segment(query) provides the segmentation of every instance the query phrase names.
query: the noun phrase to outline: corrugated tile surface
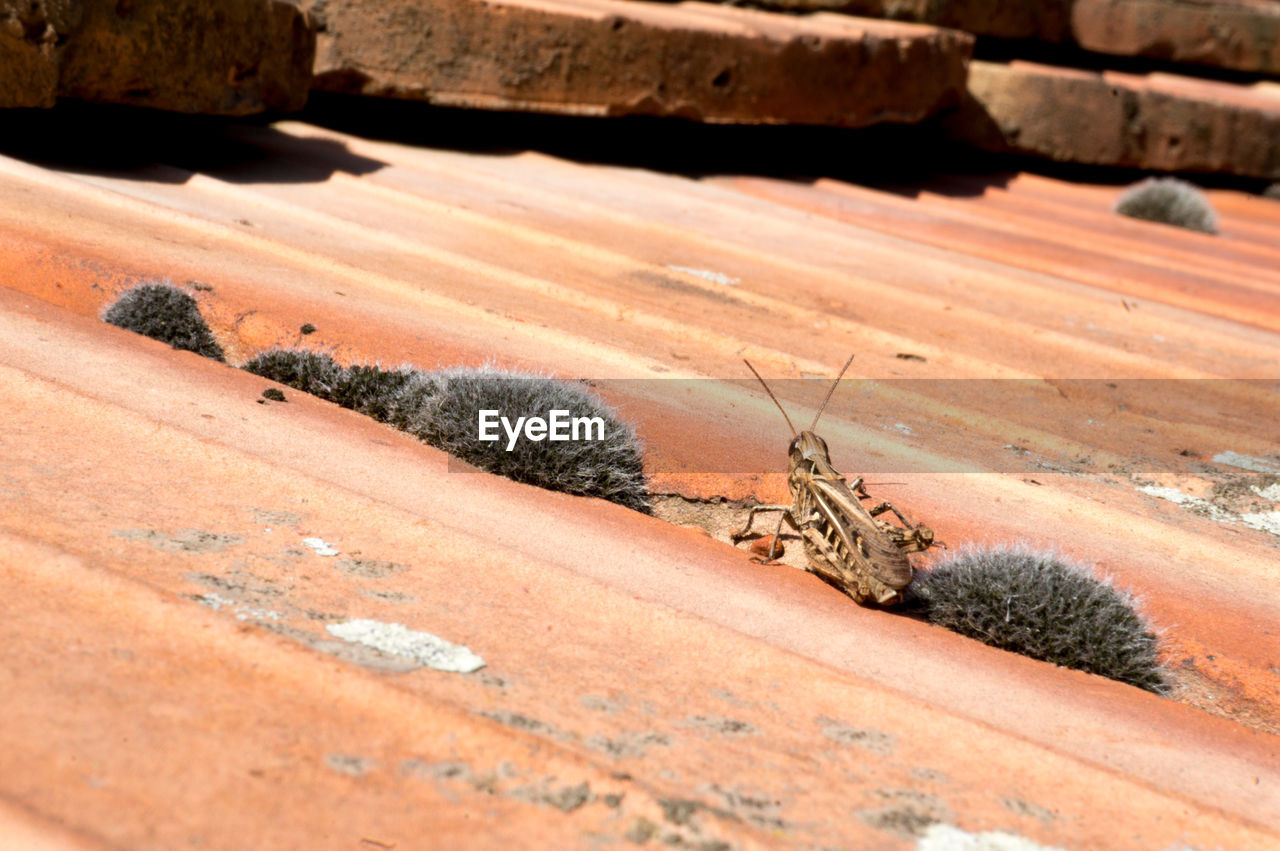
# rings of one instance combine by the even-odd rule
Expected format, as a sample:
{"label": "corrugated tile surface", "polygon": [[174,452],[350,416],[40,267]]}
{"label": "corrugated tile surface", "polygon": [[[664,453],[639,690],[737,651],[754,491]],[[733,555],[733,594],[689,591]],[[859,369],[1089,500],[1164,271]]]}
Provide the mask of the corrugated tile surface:
{"label": "corrugated tile surface", "polygon": [[[0,715],[0,836],[36,847],[572,847],[633,841],[910,848],[934,821],[1064,847],[1265,847],[1280,842],[1277,534],[1191,501],[1263,481],[1229,462],[1276,465],[1275,384],[1280,324],[1280,204],[1223,190],[1209,193],[1223,220],[1217,238],[1113,217],[1115,189],[1022,174],[955,178],[904,188],[727,176],[700,179],[531,154],[416,148],[289,122],[231,130],[240,156],[197,171],[152,162],[112,171],[0,159],[0,458],[0,562],[4,645]],[[744,382],[743,354],[771,379],[830,376],[853,349],[857,378],[925,378],[871,399],[835,397],[820,429],[845,473],[875,463],[868,482],[950,542],[1015,539],[1060,546],[1143,595],[1180,684],[1170,699],[1009,654],[893,613],[859,607],[812,576],[784,565],[763,566],[706,533],[665,522],[731,510],[704,499],[784,498],[785,426],[766,399]],[[267,381],[100,323],[99,311],[128,286],[155,277],[190,286],[234,364],[278,343],[328,349],[342,362],[493,363],[596,379],[645,439],[656,492],[668,493],[657,518],[451,468],[445,455],[357,414],[287,389],[288,403],[259,403]],[[353,619],[398,623],[467,646],[488,664],[473,675],[439,672],[335,638],[326,627]],[[1125,408],[1078,379],[1171,381],[1137,386]],[[1189,411],[1160,406],[1160,387],[1193,388]],[[1095,436],[1072,417],[1103,410],[1114,427]],[[790,382],[780,392],[793,409],[816,403]],[[1051,453],[1074,460],[1063,469],[1034,464]],[[340,554],[321,557],[305,539],[321,538]]]}

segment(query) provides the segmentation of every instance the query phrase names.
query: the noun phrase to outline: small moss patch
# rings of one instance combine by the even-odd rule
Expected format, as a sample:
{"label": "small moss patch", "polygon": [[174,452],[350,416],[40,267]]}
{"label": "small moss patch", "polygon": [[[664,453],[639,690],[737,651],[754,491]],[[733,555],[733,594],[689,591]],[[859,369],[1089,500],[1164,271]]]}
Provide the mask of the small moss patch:
{"label": "small moss patch", "polygon": [[400,391],[411,378],[412,373],[406,370],[386,370],[376,365],[354,365],[343,370],[329,397],[330,401],[374,418],[381,422],[388,422]]}
{"label": "small moss patch", "polygon": [[932,622],[991,645],[1059,665],[1105,676],[1157,693],[1165,693],[1169,686],[1157,660],[1157,638],[1137,612],[1134,599],[1083,567],[1053,553],[1038,552],[1018,545],[967,549],[919,575],[911,587],[912,595]]}
{"label": "small moss patch", "polygon": [[[487,368],[462,368],[428,372],[408,368],[389,370],[370,364],[342,367],[326,354],[299,350],[276,349],[261,354],[245,365],[246,370],[385,422],[480,469],[523,482],[571,494],[598,497],[648,513],[649,499],[640,446],[634,431],[581,383]],[[519,440],[509,449],[506,435],[493,442],[479,439],[479,414],[482,409],[496,411],[513,423],[524,417],[548,418],[552,411],[563,411],[568,419],[599,421],[597,425],[571,440]]]}
{"label": "small moss patch", "polygon": [[259,355],[244,365],[243,369],[253,374],[294,388],[299,391],[330,400],[343,374],[343,368],[330,356],[320,353],[295,350],[275,349]]}
{"label": "small moss patch", "polygon": [[[640,446],[634,432],[582,384],[540,376],[516,374],[488,368],[414,372],[399,392],[388,421],[424,441],[484,470],[522,482],[572,494],[599,497],[648,513],[648,495]],[[495,410],[512,422],[521,417],[547,417],[551,410],[566,411],[569,418],[600,419],[604,434],[597,439],[519,441],[508,451],[506,436],[496,441],[481,441],[478,435],[478,418],[480,410]]]}
{"label": "small moss patch", "polygon": [[1120,215],[1143,220],[1167,224],[1210,234],[1217,233],[1217,215],[1203,193],[1194,185],[1176,178],[1150,178],[1134,185],[1121,195],[1114,205],[1114,211]]}
{"label": "small moss patch", "polygon": [[149,283],[137,286],[123,293],[103,314],[103,321],[168,344],[177,349],[191,351],[214,360],[225,361],[225,355],[199,311],[198,305],[192,296],[171,285],[162,283]]}

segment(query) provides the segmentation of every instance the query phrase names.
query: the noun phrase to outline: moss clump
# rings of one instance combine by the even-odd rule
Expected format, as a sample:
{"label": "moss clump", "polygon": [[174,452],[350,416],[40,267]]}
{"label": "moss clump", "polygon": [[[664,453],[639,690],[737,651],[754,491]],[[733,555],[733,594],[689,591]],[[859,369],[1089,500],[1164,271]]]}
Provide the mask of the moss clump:
{"label": "moss clump", "polygon": [[[307,351],[277,349],[263,353],[244,366],[246,370],[390,424],[481,469],[544,488],[606,499],[646,513],[649,509],[641,452],[635,434],[582,385],[544,377],[514,374],[493,369],[457,369],[431,373],[408,369],[387,370],[375,365],[340,366],[328,355]],[[499,427],[499,441],[479,441],[479,410],[494,409],[514,424],[520,416],[549,418],[551,410],[566,410],[569,418],[598,418],[604,423],[604,438],[561,441],[519,439],[512,451],[506,451],[507,437]]]}
{"label": "moss clump", "polygon": [[247,371],[386,422],[391,406],[410,375],[410,371],[400,370],[389,371],[375,365],[355,365],[343,368],[328,354],[301,350],[273,349],[258,356],[242,367]]}
{"label": "moss clump", "polygon": [[169,284],[153,283],[137,286],[123,293],[103,314],[103,321],[166,343],[177,349],[189,351],[220,361],[225,361],[224,353],[200,313],[196,302],[192,296]]}
{"label": "moss clump", "polygon": [[[403,386],[388,422],[424,441],[484,470],[553,490],[606,499],[640,511],[649,511],[647,488],[639,443],[633,431],[583,385],[539,376],[515,374],[490,368],[461,368],[432,373],[414,373]],[[549,417],[551,410],[567,410],[569,418],[600,418],[604,425],[603,439],[558,441],[519,439],[509,452],[505,431],[499,426],[497,442],[478,440],[479,410],[496,410],[513,425],[519,417]]]}
{"label": "moss clump", "polygon": [[1089,570],[1051,553],[1037,552],[1020,545],[966,549],[917,577],[911,588],[913,597],[931,622],[991,645],[1042,660],[1112,678],[1156,693],[1165,693],[1169,686],[1157,662],[1157,638],[1136,610],[1133,598],[1092,574]]}
{"label": "moss clump", "polygon": [[243,369],[251,373],[294,388],[300,391],[326,399],[331,399],[342,378],[344,370],[333,358],[325,354],[298,350],[274,349],[259,355],[244,365]]}
{"label": "moss clump", "polygon": [[1149,178],[1132,186],[1120,196],[1113,208],[1116,213],[1133,218],[1167,224],[1210,234],[1217,233],[1217,216],[1208,200],[1198,188],[1188,182],[1175,178]]}
{"label": "moss clump", "polygon": [[385,370],[376,365],[354,365],[343,370],[328,399],[337,404],[372,417],[386,423],[400,391],[409,380],[412,374],[410,370]]}

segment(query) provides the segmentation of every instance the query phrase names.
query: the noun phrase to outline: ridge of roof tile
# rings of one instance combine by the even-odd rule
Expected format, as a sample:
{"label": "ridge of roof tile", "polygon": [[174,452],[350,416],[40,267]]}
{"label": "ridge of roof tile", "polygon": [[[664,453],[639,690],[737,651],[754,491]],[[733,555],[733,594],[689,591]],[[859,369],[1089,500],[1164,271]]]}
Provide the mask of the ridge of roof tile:
{"label": "ridge of roof tile", "polygon": [[[785,436],[775,409],[740,375],[743,352],[773,375],[823,374],[853,345],[865,379],[1023,377],[1056,399],[1066,376],[1274,378],[1276,294],[1265,236],[1280,229],[1236,193],[1218,192],[1225,240],[1211,243],[1110,217],[1109,190],[1020,175],[971,198],[746,178],[688,178],[525,154],[512,157],[398,146],[292,123],[241,132],[258,157],[197,173],[167,167],[75,173],[1,158],[0,395],[9,407],[0,434],[0,584],[4,589],[10,686],[1,697],[0,799],[37,819],[0,813],[0,833],[33,827],[53,848],[63,827],[106,847],[238,846],[250,835],[271,847],[414,843],[592,845],[639,837],[748,846],[910,847],[934,821],[1066,847],[1263,846],[1276,842],[1277,720],[1275,537],[1137,491],[1132,473],[1088,460],[1063,473],[974,472],[986,456],[958,440],[964,429],[1001,444],[1012,421],[1035,442],[1122,456],[1137,443],[1092,444],[1061,426],[1052,406],[1014,420],[999,400],[922,385],[879,402],[838,397],[822,422],[840,468],[854,474],[868,458],[940,458],[970,472],[905,473],[877,486],[952,542],[1018,537],[1071,549],[1143,595],[1183,684],[1172,700],[1002,652],[908,618],[857,606],[812,576],[784,565],[758,565],[714,537],[620,508],[459,470],[442,454],[367,418],[285,388],[287,403],[258,404],[265,380],[102,324],[99,311],[130,284],[159,276],[190,286],[232,361],[303,340],[348,362],[497,363],[592,378],[696,379],[604,386],[645,437],[656,483],[688,499],[782,497]],[[1221,450],[1266,460],[1265,385],[1213,382],[1207,407],[1172,421],[1156,407],[1111,418],[1146,429],[1142,448],[1168,454],[1161,486],[1207,494]],[[357,617],[404,625],[471,648],[487,666],[466,676],[413,667],[332,637],[324,627]],[[1036,246],[1096,232],[1087,264],[1037,261]],[[311,536],[341,552],[321,557],[300,543]],[[1146,243],[1153,259],[1134,265],[1124,254]],[[802,405],[802,387],[787,385],[783,402]],[[882,417],[918,425],[910,437]]]}

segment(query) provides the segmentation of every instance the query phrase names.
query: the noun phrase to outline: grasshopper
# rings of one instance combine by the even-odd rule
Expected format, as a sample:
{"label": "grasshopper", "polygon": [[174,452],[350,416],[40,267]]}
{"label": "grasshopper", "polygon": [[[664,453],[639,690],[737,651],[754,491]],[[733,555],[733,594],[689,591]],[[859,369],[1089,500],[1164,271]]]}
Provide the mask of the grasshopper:
{"label": "grasshopper", "polygon": [[[783,415],[794,436],[789,446],[790,468],[787,480],[794,504],[752,506],[745,527],[731,537],[735,544],[748,535],[757,512],[781,511],[774,542],[784,521],[802,535],[812,571],[859,602],[871,601],[886,606],[902,602],[902,592],[914,578],[906,553],[922,551],[935,544],[932,530],[922,524],[912,524],[892,505],[885,501],[869,509],[861,501],[870,498],[860,476],[851,483],[831,465],[827,443],[814,432],[819,418],[853,359],[852,355],[833,383],[808,430],[797,432],[785,410],[755,368],[744,360]],[[876,518],[888,510],[903,523],[901,527]],[[773,559],[773,545],[768,558]]]}

